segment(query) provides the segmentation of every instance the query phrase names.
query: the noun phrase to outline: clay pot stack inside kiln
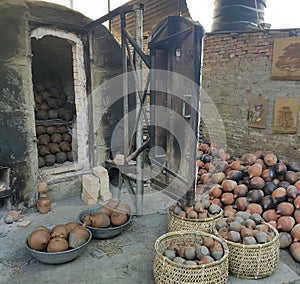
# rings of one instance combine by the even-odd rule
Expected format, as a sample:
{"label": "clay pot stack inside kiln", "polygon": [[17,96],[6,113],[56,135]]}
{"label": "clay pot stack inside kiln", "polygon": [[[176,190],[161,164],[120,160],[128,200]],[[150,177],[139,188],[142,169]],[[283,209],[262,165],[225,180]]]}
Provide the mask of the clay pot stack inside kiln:
{"label": "clay pot stack inside kiln", "polygon": [[61,85],[56,82],[46,82],[42,84],[40,83],[34,86],[35,113],[36,123],[36,133],[38,141],[38,157],[39,167],[52,166],[56,163],[61,164],[67,161],[71,161],[75,160],[72,150],[72,137],[71,126],[75,113],[74,97],[70,96],[69,97],[64,93]]}

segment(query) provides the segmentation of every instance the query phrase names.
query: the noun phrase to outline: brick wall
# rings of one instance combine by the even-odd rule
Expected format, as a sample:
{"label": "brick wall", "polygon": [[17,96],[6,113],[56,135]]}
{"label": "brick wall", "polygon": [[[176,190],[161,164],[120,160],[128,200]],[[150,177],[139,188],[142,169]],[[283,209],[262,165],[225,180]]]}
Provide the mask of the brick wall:
{"label": "brick wall", "polygon": [[[293,32],[300,34],[300,30],[271,30],[265,31],[218,34],[206,34],[204,40],[201,104],[201,117],[203,121],[204,140],[223,144],[227,144],[228,150],[237,154],[241,154],[247,151],[266,150],[273,150],[279,155],[285,155],[289,160],[300,161],[300,148],[299,105],[298,108],[298,129],[296,134],[275,134],[273,131],[275,98],[293,98],[298,97],[300,102],[300,81],[279,81],[271,80],[271,71],[274,39],[288,37]],[[252,128],[248,127],[248,109],[251,98],[258,98],[269,99],[269,105],[267,115],[267,125],[265,129]]]}

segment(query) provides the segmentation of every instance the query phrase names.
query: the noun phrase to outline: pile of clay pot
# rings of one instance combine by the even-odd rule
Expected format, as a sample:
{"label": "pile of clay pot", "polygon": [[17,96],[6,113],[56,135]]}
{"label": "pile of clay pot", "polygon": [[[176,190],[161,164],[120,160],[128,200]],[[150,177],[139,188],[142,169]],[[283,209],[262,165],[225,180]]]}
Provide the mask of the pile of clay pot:
{"label": "pile of clay pot", "polygon": [[184,206],[179,202],[178,202],[170,208],[172,212],[180,217],[186,218],[189,219],[197,219],[202,220],[206,218],[212,218],[214,217],[221,212],[222,209],[216,204],[212,204],[207,200],[203,200],[200,202],[196,201],[193,205],[189,206]]}
{"label": "pile of clay pot", "polygon": [[191,266],[208,264],[220,259],[221,259],[224,254],[224,251],[222,245],[219,241],[214,240],[211,236],[201,236],[201,241],[197,242],[186,242],[179,244],[175,242],[171,243],[171,244],[168,248],[164,250],[163,255],[172,261],[179,264],[187,265]]}
{"label": "pile of clay pot", "polygon": [[127,222],[129,217],[131,214],[131,209],[129,205],[122,202],[118,200],[111,200],[101,207],[95,212],[85,213],[84,215],[83,224],[87,224],[85,225],[96,228],[105,228],[121,226]]}
{"label": "pile of clay pot", "polygon": [[59,224],[50,229],[45,226],[41,226],[36,229],[29,235],[28,240],[28,244],[31,249],[39,251],[43,251],[51,253],[56,252],[61,252],[76,248],[80,246],[86,242],[89,237],[89,233],[84,224],[82,226],[74,222],[70,222],[66,224]]}
{"label": "pile of clay pot", "polygon": [[61,119],[65,121],[71,121],[75,112],[74,95],[68,98],[68,96],[64,93],[63,88],[60,83],[56,81],[51,82],[43,82],[35,84],[34,87],[35,114],[36,119],[38,120]]}
{"label": "pile of clay pot", "polygon": [[72,151],[72,136],[69,129],[66,125],[57,126],[53,125],[49,126],[37,125],[36,130],[38,149],[38,164],[40,168],[46,166],[52,166],[56,163],[61,164],[67,161],[73,162],[76,158],[74,160],[74,154]]}
{"label": "pile of clay pot", "polygon": [[291,254],[296,261],[300,262],[300,169],[298,166],[288,162],[284,157],[277,157],[276,154],[270,151],[258,151],[254,153],[246,153],[239,157],[232,157],[222,149],[216,147],[205,143],[199,144],[199,156],[197,157],[198,175],[196,193],[199,201],[209,199],[212,204],[216,204],[224,209],[224,217],[230,217],[240,211],[244,211],[250,214],[257,214],[261,216],[263,221],[267,222],[276,228],[279,232],[280,248],[289,248]]}
{"label": "pile of clay pot", "polygon": [[[38,143],[38,159],[39,167],[52,166],[56,163],[61,164],[67,161],[73,162],[74,158],[71,145],[72,139],[72,135],[67,123],[73,120],[75,110],[74,97],[69,98],[63,91],[63,88],[59,82],[45,82],[43,83],[39,83],[34,86],[35,117],[38,122],[36,128],[36,132]],[[59,126],[53,122],[58,120],[60,121]]]}
{"label": "pile of clay pot", "polygon": [[240,211],[235,214],[228,217],[217,221],[216,226],[217,234],[223,238],[230,241],[234,243],[241,243],[247,245],[252,245],[263,244],[271,241],[275,236],[275,231],[270,228],[273,228],[262,222],[262,218],[258,213],[251,214],[245,211]]}

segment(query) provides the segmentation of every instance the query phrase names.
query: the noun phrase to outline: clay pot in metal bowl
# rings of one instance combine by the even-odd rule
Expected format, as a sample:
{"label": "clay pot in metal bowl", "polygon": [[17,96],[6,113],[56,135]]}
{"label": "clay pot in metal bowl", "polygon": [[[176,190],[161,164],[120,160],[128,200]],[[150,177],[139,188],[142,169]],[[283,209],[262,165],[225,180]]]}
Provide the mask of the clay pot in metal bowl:
{"label": "clay pot in metal bowl", "polygon": [[[43,263],[50,264],[59,264],[68,262],[76,258],[82,254],[86,249],[87,244],[89,243],[92,238],[92,234],[90,230],[87,227],[87,229],[89,233],[89,237],[87,241],[81,245],[75,248],[69,249],[65,251],[59,252],[54,252],[40,251],[32,249],[28,244],[28,237],[26,238],[25,243],[25,247],[34,258]],[[55,226],[49,226],[46,228],[51,229]]]}
{"label": "clay pot in metal bowl", "polygon": [[[132,220],[132,218],[129,214],[127,222],[122,225],[118,226],[111,226],[104,228],[96,228],[91,226],[87,226],[87,228],[91,231],[94,238],[99,239],[104,239],[111,238],[117,236],[127,229],[130,225]],[[77,222],[81,224],[83,224],[84,215],[86,214],[90,215],[92,213],[96,213],[102,206],[100,205],[83,210],[77,217]]]}

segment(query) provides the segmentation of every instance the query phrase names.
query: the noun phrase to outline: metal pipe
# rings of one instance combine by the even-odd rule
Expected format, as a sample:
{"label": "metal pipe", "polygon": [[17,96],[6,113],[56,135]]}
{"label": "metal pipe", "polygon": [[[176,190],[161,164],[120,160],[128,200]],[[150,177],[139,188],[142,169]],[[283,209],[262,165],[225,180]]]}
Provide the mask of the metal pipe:
{"label": "metal pipe", "polygon": [[[111,11],[111,9],[110,0],[108,0],[108,15]],[[111,33],[111,19],[109,19],[109,30]]]}
{"label": "metal pipe", "polygon": [[[127,63],[127,55],[126,51],[125,38],[124,31],[126,27],[126,24],[125,13],[121,13],[120,18],[121,16],[121,41],[122,51],[123,79],[123,102],[124,128],[124,139],[123,143],[124,147],[124,157],[128,157],[128,114],[129,110],[128,103],[128,84]],[[125,160],[124,162],[124,171],[126,174],[127,170],[127,164]]]}
{"label": "metal pipe", "polygon": [[[137,172],[136,191],[136,195],[137,203],[136,201],[137,209],[137,215],[141,215],[143,212],[143,196],[144,192],[143,175],[143,151],[136,157]],[[139,93],[142,89],[143,83],[143,74],[142,70],[143,64],[142,66],[143,61],[141,57],[136,52],[136,72],[137,78],[136,82],[137,86],[136,99],[136,111],[143,107]],[[142,49],[143,41],[143,9],[136,9],[136,41],[138,46]],[[143,121],[137,111],[136,117],[138,128],[137,126],[136,139],[136,148],[138,149],[142,148],[143,142]]]}

